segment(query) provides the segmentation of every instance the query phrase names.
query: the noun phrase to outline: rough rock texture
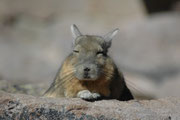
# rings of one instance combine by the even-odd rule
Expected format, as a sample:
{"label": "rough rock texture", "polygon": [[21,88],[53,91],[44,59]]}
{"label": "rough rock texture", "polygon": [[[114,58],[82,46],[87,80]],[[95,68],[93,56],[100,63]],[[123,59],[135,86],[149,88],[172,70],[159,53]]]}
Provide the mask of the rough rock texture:
{"label": "rough rock texture", "polygon": [[11,83],[6,80],[0,80],[0,90],[2,90],[6,92],[13,93],[18,93],[31,95],[36,96],[43,95],[45,91],[46,91],[49,86],[48,84],[42,83],[37,83],[35,84],[31,83],[27,84],[23,84]]}
{"label": "rough rock texture", "polygon": [[105,100],[93,102],[88,102],[77,98],[73,99],[68,99],[64,98],[58,99],[28,96],[29,95],[15,94],[11,94],[3,92],[0,92],[0,119],[3,120],[12,120],[10,119],[26,120],[30,119],[33,120],[37,119],[48,120],[46,119],[57,120],[67,119],[74,120],[122,120],[126,119],[131,120],[131,119],[140,120],[173,120],[180,119],[180,98],[168,98],[156,100],[152,100],[148,101],[148,100],[139,101],[135,100],[126,102],[122,102],[115,100]]}

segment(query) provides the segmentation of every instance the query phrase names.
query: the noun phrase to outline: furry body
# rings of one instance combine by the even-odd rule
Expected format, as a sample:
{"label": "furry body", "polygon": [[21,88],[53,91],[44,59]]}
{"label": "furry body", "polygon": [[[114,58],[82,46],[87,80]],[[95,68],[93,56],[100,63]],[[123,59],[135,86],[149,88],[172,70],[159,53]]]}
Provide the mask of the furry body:
{"label": "furry body", "polygon": [[[77,97],[88,100],[107,99],[128,100],[133,99],[133,97],[131,93],[127,87],[122,74],[118,71],[117,67],[111,58],[107,55],[108,49],[109,48],[111,43],[104,38],[99,36],[95,36],[83,35],[75,33],[76,35],[74,45],[74,49],[72,53],[65,59],[54,80],[49,89],[46,91],[45,96],[52,97],[66,97],[70,98]],[[74,26],[76,31],[75,32],[80,31],[75,27],[77,26]],[[113,33],[109,34],[112,35]]]}

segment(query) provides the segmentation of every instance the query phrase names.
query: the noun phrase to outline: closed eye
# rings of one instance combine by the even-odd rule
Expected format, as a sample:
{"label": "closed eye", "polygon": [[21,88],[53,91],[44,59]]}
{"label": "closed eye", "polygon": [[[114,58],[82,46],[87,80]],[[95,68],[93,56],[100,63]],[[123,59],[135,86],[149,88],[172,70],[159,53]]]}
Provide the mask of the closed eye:
{"label": "closed eye", "polygon": [[80,52],[76,50],[72,50],[74,51],[73,52],[78,53]]}
{"label": "closed eye", "polygon": [[99,55],[102,54],[103,56],[104,52],[103,51],[99,51],[95,54]]}

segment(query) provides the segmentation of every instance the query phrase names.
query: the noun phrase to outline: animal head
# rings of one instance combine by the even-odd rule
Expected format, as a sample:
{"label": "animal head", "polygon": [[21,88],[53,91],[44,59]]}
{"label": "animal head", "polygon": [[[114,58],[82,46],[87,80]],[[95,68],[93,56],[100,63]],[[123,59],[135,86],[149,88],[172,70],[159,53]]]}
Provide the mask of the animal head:
{"label": "animal head", "polygon": [[73,42],[73,52],[72,54],[74,59],[75,57],[76,61],[76,62],[74,66],[75,72],[75,77],[79,79],[80,80],[97,80],[101,75],[104,67],[108,58],[107,54],[109,47],[110,49],[112,38],[116,35],[119,30],[120,29],[115,29],[112,31],[103,36],[86,35],[82,35],[76,25],[72,25],[71,28],[72,34],[74,39]]}

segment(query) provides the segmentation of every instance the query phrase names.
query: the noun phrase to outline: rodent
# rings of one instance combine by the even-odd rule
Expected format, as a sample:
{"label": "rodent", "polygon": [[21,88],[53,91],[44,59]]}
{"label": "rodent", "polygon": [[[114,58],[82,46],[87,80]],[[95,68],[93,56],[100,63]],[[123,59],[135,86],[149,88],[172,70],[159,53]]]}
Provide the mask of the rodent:
{"label": "rodent", "polygon": [[122,101],[130,100],[134,98],[130,91],[126,85],[123,75],[118,69],[111,57],[107,54],[109,49],[111,45],[111,42],[114,36],[118,33],[119,29],[116,29],[108,33],[104,36],[86,35],[82,35],[77,26],[73,24],[71,27],[71,30],[74,38],[73,43],[73,50],[71,54],[65,59],[58,72],[53,82],[49,88],[45,93],[44,96],[51,97],[63,97],[72,98],[76,97],[81,98],[87,100],[110,99],[116,99]]}

